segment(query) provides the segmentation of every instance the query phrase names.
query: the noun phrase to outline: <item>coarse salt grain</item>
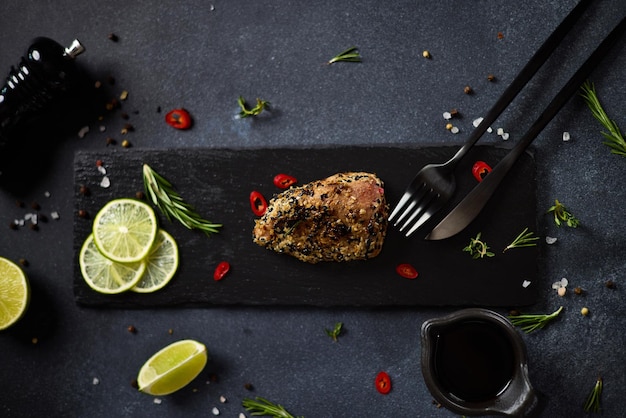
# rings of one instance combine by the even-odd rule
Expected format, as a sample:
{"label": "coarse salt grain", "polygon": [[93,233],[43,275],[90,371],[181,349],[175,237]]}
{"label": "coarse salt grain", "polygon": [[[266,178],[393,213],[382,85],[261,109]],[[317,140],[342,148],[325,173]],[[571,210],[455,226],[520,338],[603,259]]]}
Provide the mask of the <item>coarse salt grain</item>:
{"label": "coarse salt grain", "polygon": [[562,140],[565,142],[570,141],[571,137],[569,132],[565,131],[564,133],[563,131]]}
{"label": "coarse salt grain", "polygon": [[100,174],[105,175],[107,172],[106,168],[103,166],[102,165],[98,165],[97,168]]}
{"label": "coarse salt grain", "polygon": [[459,128],[455,126],[453,126],[450,131],[454,134],[460,133],[459,132]]}
{"label": "coarse salt grain", "polygon": [[531,281],[525,280],[524,280],[522,284],[523,289],[524,288],[527,288],[531,283]]}
{"label": "coarse salt grain", "polygon": [[509,138],[509,133],[506,132],[501,135],[501,136],[503,140],[508,140]]}
{"label": "coarse salt grain", "polygon": [[450,112],[444,112],[443,114],[443,118],[447,120],[451,119],[452,116]]}
{"label": "coarse salt grain", "polygon": [[108,176],[106,176],[102,178],[100,185],[102,188],[106,188],[110,187],[110,180]]}
{"label": "coarse salt grain", "polygon": [[497,128],[497,132],[496,130],[497,135],[502,136],[504,133],[504,129],[502,128]]}
{"label": "coarse salt grain", "polygon": [[239,418],[247,418],[245,414],[244,413],[240,413],[238,417]]}
{"label": "coarse salt grain", "polygon": [[216,416],[220,414],[220,412],[218,408],[217,407],[213,407],[212,412],[212,414]]}
{"label": "coarse salt grain", "polygon": [[220,403],[226,403],[227,401],[226,397],[224,396],[220,396],[219,401],[220,399]]}
{"label": "coarse salt grain", "polygon": [[52,194],[48,191],[47,191],[45,192],[44,193],[44,197],[49,198],[51,195]]}
{"label": "coarse salt grain", "polygon": [[98,378],[96,377],[94,377],[92,381],[93,386],[94,385],[98,385],[100,382]]}
{"label": "coarse salt grain", "polygon": [[159,398],[154,398],[153,403],[156,404],[161,404],[162,402],[163,401]]}
{"label": "coarse salt grain", "polygon": [[59,213],[55,211],[53,213],[52,211],[50,215],[53,220],[58,220],[60,217]]}
{"label": "coarse salt grain", "polygon": [[89,127],[87,126],[83,126],[78,132],[79,139],[80,138],[84,138],[87,133],[89,132]]}
{"label": "coarse salt grain", "polygon": [[480,116],[479,118],[475,119],[472,123],[474,127],[478,127],[483,120],[482,116],[481,118]]}
{"label": "coarse salt grain", "polygon": [[492,133],[493,131],[492,127],[488,127],[487,130],[488,133]]}
{"label": "coarse salt grain", "polygon": [[547,244],[551,245],[557,242],[557,238],[555,237],[546,236],[545,240]]}

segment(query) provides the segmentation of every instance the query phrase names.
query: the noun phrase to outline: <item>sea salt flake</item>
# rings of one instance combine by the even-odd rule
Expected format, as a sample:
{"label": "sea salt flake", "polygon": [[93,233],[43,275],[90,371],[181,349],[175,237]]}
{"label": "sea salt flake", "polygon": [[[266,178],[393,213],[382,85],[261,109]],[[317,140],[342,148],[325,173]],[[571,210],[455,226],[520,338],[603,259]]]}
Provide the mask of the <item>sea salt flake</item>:
{"label": "sea salt flake", "polygon": [[522,284],[523,289],[524,288],[527,288],[531,283],[532,282],[528,280],[524,280]]}
{"label": "sea salt flake", "polygon": [[55,211],[53,213],[52,211],[50,215],[53,220],[58,220],[60,217],[59,213]]}
{"label": "sea salt flake", "polygon": [[101,181],[100,184],[100,185],[102,188],[106,188],[110,187],[110,180],[108,176],[104,176]]}
{"label": "sea salt flake", "polygon": [[154,398],[153,403],[156,404],[161,404],[162,402],[163,401],[159,398]]}
{"label": "sea salt flake", "polygon": [[106,175],[107,173],[107,171],[105,167],[101,165],[98,165],[97,168],[99,172],[103,175]]}
{"label": "sea salt flake", "polygon": [[455,126],[453,127],[452,127],[450,131],[454,134],[460,133],[459,132],[459,128]]}
{"label": "sea salt flake", "polygon": [[562,140],[565,142],[570,141],[571,137],[569,132],[565,131],[564,133],[563,131]]}
{"label": "sea salt flake", "polygon": [[557,242],[557,238],[555,237],[546,236],[545,240],[547,244],[551,245]]}
{"label": "sea salt flake", "polygon": [[493,129],[492,127],[488,127],[487,130],[488,133],[493,133]]}
{"label": "sea salt flake", "polygon": [[96,377],[94,377],[92,381],[93,386],[94,385],[98,385],[100,382],[98,378]]}
{"label": "sea salt flake", "polygon": [[443,118],[447,120],[451,119],[452,116],[450,112],[444,112],[443,114]]}
{"label": "sea salt flake", "polygon": [[501,136],[504,141],[505,139],[505,141],[509,139],[509,133],[506,132],[501,135]]}

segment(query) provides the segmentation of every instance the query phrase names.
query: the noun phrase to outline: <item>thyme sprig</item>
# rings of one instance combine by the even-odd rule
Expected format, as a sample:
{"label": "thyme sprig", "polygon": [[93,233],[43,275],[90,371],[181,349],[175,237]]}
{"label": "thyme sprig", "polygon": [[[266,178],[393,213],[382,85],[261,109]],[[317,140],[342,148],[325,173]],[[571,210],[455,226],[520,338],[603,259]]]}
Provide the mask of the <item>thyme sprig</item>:
{"label": "thyme sprig", "polygon": [[270,108],[270,102],[263,100],[259,98],[256,99],[256,105],[249,109],[247,106],[245,99],[241,96],[239,96],[238,101],[238,105],[240,106],[241,110],[239,114],[240,117],[243,118],[260,115],[259,114],[263,111]]}
{"label": "thyme sprig", "polygon": [[601,407],[600,400],[603,388],[603,381],[602,377],[598,377],[594,386],[594,387],[584,403],[583,408],[585,412],[600,412]]}
{"label": "thyme sprig", "polygon": [[242,406],[253,416],[268,416],[278,418],[298,418],[289,413],[283,406],[274,403],[262,397],[256,397],[255,399],[245,398],[242,402]]}
{"label": "thyme sprig", "polygon": [[346,62],[362,62],[361,57],[357,47],[354,46],[349,48],[327,61],[327,64],[330,65],[334,63],[343,61]]}
{"label": "thyme sprig", "polygon": [[176,192],[170,182],[151,168],[148,164],[144,164],[143,169],[143,180],[146,193],[149,198],[160,210],[169,221],[176,219],[188,229],[197,229],[203,231],[207,236],[219,232],[218,229],[223,225],[213,223],[202,218],[195,210],[192,206],[185,202],[181,196]]}
{"label": "thyme sprig", "polygon": [[514,326],[519,326],[526,333],[530,333],[536,330],[544,328],[549,322],[555,318],[562,312],[563,306],[561,307],[551,314],[529,314],[509,315],[508,318]]}
{"label": "thyme sprig", "polygon": [[593,115],[607,131],[603,131],[601,132],[605,139],[604,144],[611,148],[611,153],[626,157],[626,141],[615,121],[610,118],[602,106],[599,100],[593,83],[586,81],[581,87],[582,92],[581,95],[590,109]]}
{"label": "thyme sprig", "polygon": [[555,224],[559,227],[564,223],[569,227],[576,228],[579,226],[580,222],[562,203],[555,199],[555,204],[548,209],[548,213],[553,213]]}
{"label": "thyme sprig", "polygon": [[488,250],[490,249],[486,243],[481,240],[481,233],[479,232],[475,238],[470,238],[470,242],[462,251],[467,252],[473,257],[471,258],[475,259],[487,257],[492,257],[496,254]]}
{"label": "thyme sprig", "polygon": [[337,322],[332,330],[328,329],[325,329],[326,334],[333,339],[333,341],[337,342],[339,336],[342,331],[343,326],[343,322]]}
{"label": "thyme sprig", "polygon": [[513,248],[517,248],[534,246],[538,245],[536,241],[540,238],[536,236],[535,237],[532,231],[528,232],[528,228],[525,228],[508,246],[504,248],[503,252]]}

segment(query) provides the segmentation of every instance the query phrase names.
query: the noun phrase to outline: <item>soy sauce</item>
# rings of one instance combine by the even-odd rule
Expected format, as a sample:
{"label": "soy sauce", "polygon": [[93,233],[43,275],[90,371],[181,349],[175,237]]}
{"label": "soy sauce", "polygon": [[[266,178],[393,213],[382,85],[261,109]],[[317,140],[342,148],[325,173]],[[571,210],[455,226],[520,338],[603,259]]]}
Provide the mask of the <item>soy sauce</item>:
{"label": "soy sauce", "polygon": [[515,354],[511,343],[504,330],[489,321],[477,320],[473,319],[453,324],[440,329],[436,336],[434,359],[435,374],[438,378],[443,389],[456,398],[468,402],[478,402],[491,400],[503,391],[513,378],[515,367]]}

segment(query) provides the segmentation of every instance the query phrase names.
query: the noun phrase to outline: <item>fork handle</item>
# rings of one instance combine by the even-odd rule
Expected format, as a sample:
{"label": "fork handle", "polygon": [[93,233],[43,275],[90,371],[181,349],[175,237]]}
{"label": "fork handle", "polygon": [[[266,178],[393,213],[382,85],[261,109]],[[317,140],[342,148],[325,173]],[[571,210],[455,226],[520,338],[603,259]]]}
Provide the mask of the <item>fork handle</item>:
{"label": "fork handle", "polygon": [[446,164],[453,169],[493,123],[497,118],[511,102],[545,62],[589,6],[593,0],[581,0],[552,33],[546,40],[522,69],[485,116],[482,121],[472,132],[466,142]]}

